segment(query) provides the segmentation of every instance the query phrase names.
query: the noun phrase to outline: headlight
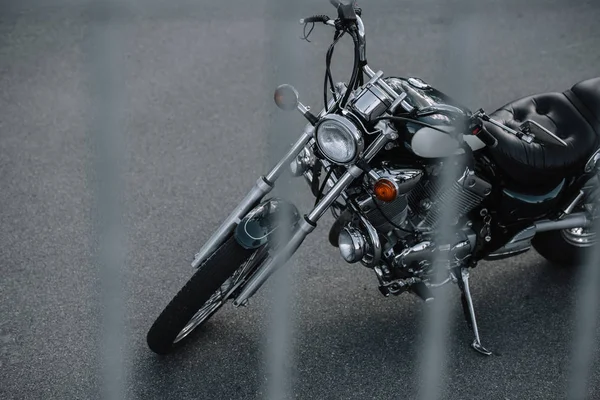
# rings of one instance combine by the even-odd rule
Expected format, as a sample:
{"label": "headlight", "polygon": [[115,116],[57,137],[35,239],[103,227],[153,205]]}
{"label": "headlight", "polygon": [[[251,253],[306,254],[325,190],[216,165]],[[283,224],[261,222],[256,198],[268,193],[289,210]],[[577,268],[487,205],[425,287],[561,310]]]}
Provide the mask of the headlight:
{"label": "headlight", "polygon": [[329,160],[338,164],[347,164],[355,161],[363,149],[364,143],[362,135],[360,131],[351,121],[344,117],[332,114],[325,117],[318,124],[316,130],[316,137],[318,146],[322,154]]}

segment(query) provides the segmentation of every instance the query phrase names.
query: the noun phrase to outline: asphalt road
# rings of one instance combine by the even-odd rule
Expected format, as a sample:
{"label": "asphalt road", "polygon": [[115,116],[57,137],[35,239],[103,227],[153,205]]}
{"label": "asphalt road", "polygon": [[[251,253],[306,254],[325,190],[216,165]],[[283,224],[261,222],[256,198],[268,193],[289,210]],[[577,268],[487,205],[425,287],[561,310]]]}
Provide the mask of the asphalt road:
{"label": "asphalt road", "polygon": [[[164,359],[148,351],[144,337],[154,318],[190,276],[190,258],[256,179],[277,158],[271,150],[292,139],[304,125],[298,116],[280,138],[272,128],[280,117],[270,95],[277,81],[289,79],[299,88],[303,101],[319,108],[325,54],[332,33],[317,27],[311,42],[281,42],[282,31],[299,36],[302,28],[292,23],[301,16],[333,12],[326,1],[311,0],[292,7],[255,2],[130,1],[118,8],[109,28],[118,57],[107,61],[95,38],[106,26],[106,17],[86,2],[29,0],[0,6],[0,358],[0,399],[91,399],[103,397],[103,376],[116,372],[103,370],[103,271],[97,259],[96,144],[92,117],[104,109],[95,103],[94,79],[107,74],[97,65],[113,65],[115,103],[107,108],[118,115],[115,164],[119,165],[126,257],[121,275],[123,308],[123,397],[150,399],[262,399],[267,392],[272,283],[254,298],[247,309],[224,308],[187,347]],[[368,35],[369,62],[389,75],[419,76],[443,90],[464,89],[458,98],[471,107],[492,110],[517,97],[544,91],[562,91],[578,81],[600,75],[600,4],[596,1],[486,1],[468,5],[458,2],[380,0],[362,3]],[[424,306],[412,297],[382,298],[371,270],[344,263],[326,241],[328,216],[295,256],[290,293],[291,338],[287,364],[290,397],[301,399],[415,399],[419,388],[418,364]],[[471,336],[456,305],[447,334],[448,360],[442,385],[443,399],[564,399],[568,379],[577,277],[573,271],[557,270],[532,251],[518,258],[480,265],[473,273],[472,284],[483,340],[498,355],[485,359],[469,349]],[[336,51],[335,78],[343,79],[351,57],[347,42]],[[590,398],[600,398],[600,377],[596,358],[590,381]],[[292,194],[305,207],[309,205],[308,190],[301,181]],[[285,67],[297,63],[295,72]],[[461,76],[459,87],[453,73]]]}

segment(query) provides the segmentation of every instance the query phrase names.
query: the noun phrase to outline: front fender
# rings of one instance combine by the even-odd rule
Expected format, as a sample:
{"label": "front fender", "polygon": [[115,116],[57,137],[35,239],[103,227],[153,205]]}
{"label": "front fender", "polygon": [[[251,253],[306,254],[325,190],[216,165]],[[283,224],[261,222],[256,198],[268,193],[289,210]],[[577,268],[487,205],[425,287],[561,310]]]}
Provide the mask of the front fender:
{"label": "front fender", "polygon": [[300,218],[300,215],[297,209],[292,203],[280,198],[271,198],[262,202],[248,213],[240,222],[237,226],[234,232],[234,237],[239,244],[246,249],[254,249],[266,244],[279,229],[285,226],[291,231],[297,224]]}

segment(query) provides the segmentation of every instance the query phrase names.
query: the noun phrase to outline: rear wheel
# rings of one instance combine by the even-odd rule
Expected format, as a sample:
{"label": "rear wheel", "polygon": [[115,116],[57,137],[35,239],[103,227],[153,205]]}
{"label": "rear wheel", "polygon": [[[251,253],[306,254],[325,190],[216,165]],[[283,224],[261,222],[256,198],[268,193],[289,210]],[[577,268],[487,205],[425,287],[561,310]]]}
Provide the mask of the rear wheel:
{"label": "rear wheel", "polygon": [[147,342],[150,349],[159,354],[166,354],[187,337],[192,331],[210,318],[227,300],[230,294],[251,271],[253,266],[257,266],[265,254],[264,249],[255,250],[242,248],[234,238],[230,237],[205,261],[200,265],[197,271],[161,313],[150,329],[147,335]]}
{"label": "rear wheel", "polygon": [[584,262],[596,244],[596,233],[590,228],[583,228],[579,227],[575,228],[561,230],[538,233],[532,240],[532,244],[538,253],[552,263],[562,266],[577,266]]}

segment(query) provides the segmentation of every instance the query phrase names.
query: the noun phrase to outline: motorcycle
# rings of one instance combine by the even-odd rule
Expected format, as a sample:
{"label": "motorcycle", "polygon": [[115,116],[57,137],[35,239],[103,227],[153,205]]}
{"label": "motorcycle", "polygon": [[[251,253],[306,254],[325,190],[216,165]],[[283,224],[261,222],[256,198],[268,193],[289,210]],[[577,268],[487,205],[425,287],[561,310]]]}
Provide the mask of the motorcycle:
{"label": "motorcycle", "polygon": [[[473,112],[419,78],[385,77],[382,71],[375,71],[367,64],[365,28],[355,1],[331,0],[338,14],[334,20],[322,14],[300,20],[303,25],[319,23],[335,28],[333,42],[327,53],[323,108],[316,116],[299,99],[298,93],[291,85],[279,85],[273,98],[282,110],[297,110],[309,121],[297,141],[268,174],[262,176],[196,255],[192,265],[197,271],[153,323],[146,339],[151,350],[162,355],[171,351],[230,300],[235,307],[244,306],[276,269],[283,266],[315,228],[320,218],[330,209],[335,219],[328,238],[347,263],[360,263],[373,270],[383,296],[412,293],[426,301],[435,299],[435,289],[452,282],[459,286],[465,317],[475,337],[470,346],[483,355],[492,355],[481,343],[469,283],[469,272],[481,260],[493,260],[520,255],[532,247],[552,263],[568,266],[581,262],[597,242],[592,224],[597,217],[600,174],[600,78],[582,81],[563,93],[543,93],[516,100],[489,115],[482,109]],[[265,198],[286,168],[293,176],[305,178],[316,199],[314,208],[303,215],[284,198]],[[354,65],[349,82],[333,83],[330,67],[334,46],[346,34],[354,44]]]}

